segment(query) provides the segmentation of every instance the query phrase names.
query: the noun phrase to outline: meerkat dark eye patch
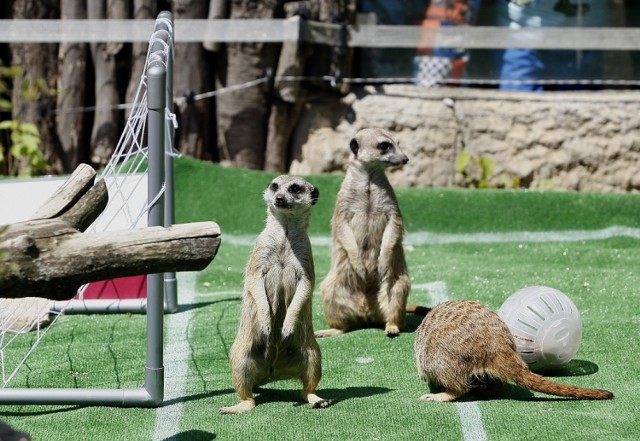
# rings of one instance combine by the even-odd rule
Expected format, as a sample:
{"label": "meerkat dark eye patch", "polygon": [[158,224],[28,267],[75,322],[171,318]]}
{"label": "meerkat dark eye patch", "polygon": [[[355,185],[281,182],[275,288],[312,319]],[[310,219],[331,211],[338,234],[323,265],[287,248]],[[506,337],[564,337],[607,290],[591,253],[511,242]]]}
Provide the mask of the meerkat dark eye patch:
{"label": "meerkat dark eye patch", "polygon": [[279,187],[277,183],[273,182],[272,182],[269,187],[270,190],[275,192],[276,191],[280,188]]}
{"label": "meerkat dark eye patch", "polygon": [[297,184],[292,184],[289,188],[289,192],[293,194],[299,194],[302,192],[302,188]]}
{"label": "meerkat dark eye patch", "polygon": [[312,205],[315,205],[317,202],[319,198],[319,190],[315,187],[314,186],[310,193],[311,197]]}
{"label": "meerkat dark eye patch", "polygon": [[383,153],[385,153],[391,150],[393,146],[392,143],[385,141],[378,144],[378,149]]}

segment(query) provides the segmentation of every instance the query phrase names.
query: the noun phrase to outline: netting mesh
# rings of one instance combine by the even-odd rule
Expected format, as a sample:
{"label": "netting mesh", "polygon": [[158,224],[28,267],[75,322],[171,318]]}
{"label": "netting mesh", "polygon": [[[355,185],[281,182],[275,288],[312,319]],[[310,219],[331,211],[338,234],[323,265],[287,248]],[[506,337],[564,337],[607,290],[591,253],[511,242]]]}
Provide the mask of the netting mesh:
{"label": "netting mesh", "polygon": [[[150,40],[144,70],[142,74],[121,135],[113,154],[104,170],[99,175],[99,179],[104,179],[109,195],[108,204],[96,221],[87,229],[86,234],[143,227],[147,225],[147,213],[165,191],[164,185],[157,195],[148,195],[148,156],[147,133],[148,110],[147,101],[147,70],[151,63],[160,61],[167,71],[171,68],[173,43],[172,38],[173,32],[171,19],[159,17],[156,21],[156,29]],[[2,388],[6,387],[13,378],[71,302],[77,301],[86,302],[93,301],[84,297],[90,284],[80,288],[74,300],[60,302],[51,302],[43,298],[0,299],[0,367],[2,374]],[[169,104],[165,112],[168,123],[166,127],[169,132],[176,123]],[[175,151],[172,141],[173,136],[165,136],[165,154],[173,155]],[[20,353],[17,347],[26,348],[26,353]]]}

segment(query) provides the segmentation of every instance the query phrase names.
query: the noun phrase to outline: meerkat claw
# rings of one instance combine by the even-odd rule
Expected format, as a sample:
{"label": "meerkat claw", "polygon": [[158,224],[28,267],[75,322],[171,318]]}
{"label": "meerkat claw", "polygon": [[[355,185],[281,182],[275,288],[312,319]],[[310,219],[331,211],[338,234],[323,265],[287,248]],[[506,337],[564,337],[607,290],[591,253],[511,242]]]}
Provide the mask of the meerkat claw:
{"label": "meerkat claw", "polygon": [[332,403],[332,401],[331,400],[323,399],[322,400],[317,402],[312,405],[312,408],[317,409],[321,409],[329,407]]}

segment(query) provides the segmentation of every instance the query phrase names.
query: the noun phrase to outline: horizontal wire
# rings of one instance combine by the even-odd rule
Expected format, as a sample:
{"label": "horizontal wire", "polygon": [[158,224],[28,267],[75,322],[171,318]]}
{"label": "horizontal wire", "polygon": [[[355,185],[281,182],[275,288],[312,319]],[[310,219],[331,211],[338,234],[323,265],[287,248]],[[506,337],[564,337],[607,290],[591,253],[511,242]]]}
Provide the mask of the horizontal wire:
{"label": "horizontal wire", "polygon": [[[518,80],[481,79],[443,79],[435,82],[436,85],[462,85],[497,86],[501,84],[518,85],[556,85],[605,86],[627,87],[632,86],[640,86],[640,80],[620,80],[576,79]],[[277,82],[314,82],[325,81],[334,86],[341,83],[350,84],[416,84],[420,81],[414,77],[378,77],[344,78],[328,75],[324,76],[286,76],[272,77]],[[235,92],[260,85],[270,81],[270,77],[266,76],[245,83],[234,85],[203,93],[197,94],[190,98],[196,101],[207,99],[227,93]],[[120,110],[133,108],[133,102],[111,106],[91,106],[68,109],[54,109],[55,114],[90,112],[100,109],[109,110]],[[174,97],[174,104],[181,105],[188,101],[186,96]]]}

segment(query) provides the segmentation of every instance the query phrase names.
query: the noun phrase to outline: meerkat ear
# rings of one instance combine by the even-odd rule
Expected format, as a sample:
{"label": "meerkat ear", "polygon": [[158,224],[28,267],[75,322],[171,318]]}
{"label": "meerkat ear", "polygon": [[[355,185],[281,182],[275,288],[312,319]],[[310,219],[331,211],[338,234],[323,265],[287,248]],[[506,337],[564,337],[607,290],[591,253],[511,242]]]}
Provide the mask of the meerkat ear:
{"label": "meerkat ear", "polygon": [[350,142],[350,148],[353,154],[357,157],[357,153],[359,149],[358,141],[355,139],[357,138],[353,138]]}
{"label": "meerkat ear", "polygon": [[312,203],[312,205],[315,205],[317,203],[319,196],[319,190],[317,187],[313,186],[312,187],[310,194]]}

